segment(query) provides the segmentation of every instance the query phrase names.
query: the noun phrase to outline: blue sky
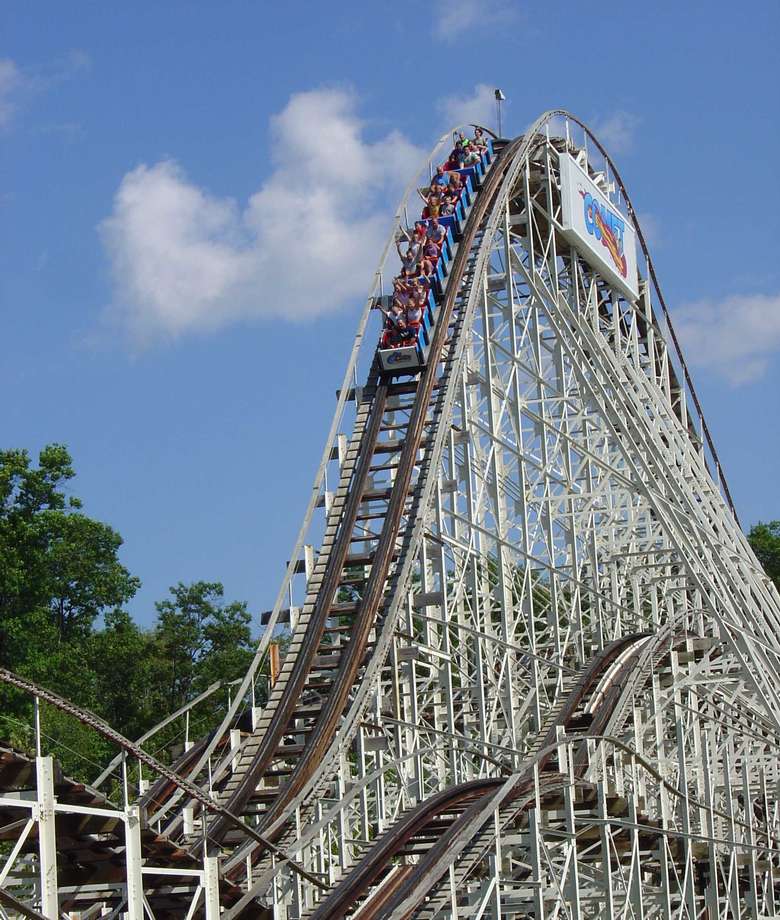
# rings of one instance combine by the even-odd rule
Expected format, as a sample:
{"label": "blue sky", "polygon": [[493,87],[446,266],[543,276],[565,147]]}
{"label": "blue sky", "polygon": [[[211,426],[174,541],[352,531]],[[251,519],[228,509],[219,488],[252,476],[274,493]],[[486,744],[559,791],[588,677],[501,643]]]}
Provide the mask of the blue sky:
{"label": "blue sky", "polygon": [[0,9],[0,362],[2,446],[36,450],[49,441],[64,441],[73,453],[87,513],[111,523],[124,536],[123,561],[144,583],[131,609],[145,623],[171,583],[201,578],[224,581],[227,597],[248,600],[255,612],[272,605],[307,498],[359,312],[395,200],[421,155],[454,118],[492,114],[491,90],[500,85],[506,95],[505,133],[518,133],[544,109],[564,106],[591,124],[615,157],[646,228],[664,293],[688,345],[687,354],[743,523],[780,517],[777,458],[780,453],[780,315],[777,52],[780,6],[776,2],[617,4],[601,11],[571,2],[430,2],[426,18],[419,3],[337,4],[221,2],[51,3],[7,1]]}

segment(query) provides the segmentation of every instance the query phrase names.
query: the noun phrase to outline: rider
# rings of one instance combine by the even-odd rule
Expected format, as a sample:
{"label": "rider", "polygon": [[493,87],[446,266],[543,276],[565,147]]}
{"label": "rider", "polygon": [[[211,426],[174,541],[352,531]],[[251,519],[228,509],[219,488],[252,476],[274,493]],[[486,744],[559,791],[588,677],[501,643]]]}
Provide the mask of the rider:
{"label": "rider", "polygon": [[427,235],[428,240],[436,244],[440,252],[447,237],[447,231],[439,222],[438,218],[434,217],[430,222],[428,226]]}
{"label": "rider", "polygon": [[402,263],[402,267],[407,275],[412,275],[416,272],[421,252],[419,243],[413,240],[409,242],[406,252],[402,252],[400,243],[397,239],[396,244],[397,250]]}
{"label": "rider", "polygon": [[431,184],[431,188],[438,186],[446,186],[448,181],[447,174],[443,165],[437,167],[436,173],[432,179]]}
{"label": "rider", "polygon": [[470,144],[476,148],[480,155],[486,152],[488,148],[487,145],[487,140],[484,135],[484,131],[480,126],[475,127],[474,137]]}

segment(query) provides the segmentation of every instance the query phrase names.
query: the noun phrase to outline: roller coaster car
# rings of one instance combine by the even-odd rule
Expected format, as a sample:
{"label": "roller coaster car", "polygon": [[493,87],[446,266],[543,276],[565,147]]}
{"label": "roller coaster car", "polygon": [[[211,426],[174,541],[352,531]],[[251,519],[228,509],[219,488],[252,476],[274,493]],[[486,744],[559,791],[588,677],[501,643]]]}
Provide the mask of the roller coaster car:
{"label": "roller coaster car", "polygon": [[[377,354],[381,370],[388,374],[395,374],[414,373],[425,365],[432,333],[433,318],[436,304],[433,291],[429,291],[428,301],[424,311],[416,343],[394,348],[377,348]],[[376,298],[375,307],[389,311],[391,304],[392,298],[387,296]]]}
{"label": "roller coaster car", "polygon": [[[436,292],[442,294],[447,273],[452,259],[453,247],[453,239],[451,227],[446,224],[447,234],[441,255],[437,261],[435,274],[423,314],[416,344],[397,348],[388,349],[378,348],[377,353],[382,372],[395,374],[412,373],[425,365],[433,332],[436,313]],[[388,296],[376,298],[375,307],[389,311],[392,299]],[[427,225],[428,221],[419,221],[418,223]],[[439,223],[444,223],[445,217]]]}
{"label": "roller coaster car", "polygon": [[[439,217],[439,224],[446,229],[447,234],[436,264],[436,270],[416,343],[396,348],[377,348],[377,355],[382,373],[390,375],[413,374],[426,365],[436,316],[436,301],[435,292],[442,296],[446,283],[446,279],[454,254],[456,240],[459,238],[471,207],[493,157],[492,141],[488,141],[488,149],[479,162],[469,167],[457,170],[463,178],[463,191],[454,214]],[[389,312],[392,298],[383,296],[376,299],[375,306]],[[416,225],[429,225],[429,220],[419,220]]]}
{"label": "roller coaster car", "polygon": [[418,344],[390,349],[378,349],[378,355],[381,368],[384,373],[395,374],[414,373],[425,365],[425,354]]}

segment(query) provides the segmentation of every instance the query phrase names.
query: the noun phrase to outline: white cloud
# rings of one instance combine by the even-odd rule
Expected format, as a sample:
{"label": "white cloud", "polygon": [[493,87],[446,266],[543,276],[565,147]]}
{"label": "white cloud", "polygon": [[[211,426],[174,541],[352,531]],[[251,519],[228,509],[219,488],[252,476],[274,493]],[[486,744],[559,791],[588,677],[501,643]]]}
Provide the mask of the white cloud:
{"label": "white cloud", "polygon": [[16,108],[15,97],[17,92],[21,85],[22,80],[20,72],[14,61],[8,58],[0,58],[0,128],[8,126]]}
{"label": "white cloud", "polygon": [[672,317],[676,329],[683,344],[686,357],[692,364],[711,369],[735,386],[755,382],[765,373],[772,359],[780,350],[780,294],[770,295],[753,294],[749,295],[734,295],[719,301],[703,301],[684,306],[674,311]]}
{"label": "white cloud", "polygon": [[451,127],[463,124],[480,124],[494,128],[496,116],[496,105],[493,87],[483,83],[478,83],[474,88],[473,92],[462,96],[452,95],[443,98],[437,103],[447,127]]}
{"label": "white cloud", "polygon": [[636,131],[641,120],[638,116],[621,110],[615,112],[608,116],[594,120],[591,126],[595,135],[604,146],[610,154],[620,154],[629,152],[633,146]]}
{"label": "white cloud", "polygon": [[259,190],[242,206],[230,199],[216,197],[189,181],[181,167],[171,160],[139,166],[125,175],[115,196],[112,214],[99,226],[113,273],[115,297],[108,314],[138,344],[219,327],[240,318],[279,317],[296,320],[324,313],[365,295],[383,242],[389,231],[386,198],[408,179],[424,155],[396,131],[373,143],[363,139],[365,126],[356,113],[356,97],[344,91],[331,89],[297,93],[272,121],[269,142],[271,171]]}
{"label": "white cloud", "polygon": [[506,24],[515,18],[516,10],[508,0],[436,0],[435,8],[432,20],[434,37],[449,42],[456,40],[469,31],[477,28],[492,27],[502,23]]}

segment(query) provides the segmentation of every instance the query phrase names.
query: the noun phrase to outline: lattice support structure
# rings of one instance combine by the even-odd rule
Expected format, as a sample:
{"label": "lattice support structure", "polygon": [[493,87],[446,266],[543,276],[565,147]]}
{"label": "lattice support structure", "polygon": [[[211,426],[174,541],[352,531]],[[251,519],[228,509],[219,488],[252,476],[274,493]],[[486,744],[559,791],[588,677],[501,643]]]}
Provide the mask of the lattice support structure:
{"label": "lattice support structure", "polygon": [[[707,830],[706,809],[747,797],[741,786],[777,769],[777,601],[707,466],[707,451],[689,401],[677,355],[669,348],[650,283],[642,281],[639,301],[630,304],[604,281],[571,246],[562,247],[558,162],[567,145],[546,135],[509,178],[480,247],[481,279],[470,304],[458,382],[452,384],[449,428],[438,461],[439,473],[387,665],[375,688],[373,707],[386,737],[367,727],[358,733],[348,782],[364,787],[358,802],[337,811],[341,823],[352,814],[355,841],[383,833],[392,815],[448,786],[522,767],[587,661],[620,636],[668,629],[688,638],[663,678],[651,669],[631,691],[653,703],[647,710],[632,703],[622,730],[683,798],[673,804],[662,786],[649,797],[647,776],[604,761],[583,810],[574,783],[562,792],[561,825],[547,826],[541,809],[536,843],[523,843],[549,878],[543,898],[537,893],[521,910],[551,917],[560,901],[571,916],[620,914],[627,903],[637,916],[698,916],[705,903],[722,903],[724,871],[734,900],[756,916],[774,900],[775,854],[763,862],[767,877],[740,869],[759,865],[743,833]],[[759,748],[744,737],[740,765],[712,740],[719,732],[711,723],[727,700],[730,718],[759,721],[767,742]],[[657,885],[650,885],[640,821],[648,815],[661,824],[656,834]],[[491,858],[495,867],[514,859],[497,833]],[[349,845],[330,881],[360,857],[362,848]],[[572,842],[589,826],[595,842],[582,855]],[[676,659],[700,657],[707,648],[695,678]],[[705,886],[700,883],[703,844],[713,871]],[[608,806],[615,795],[625,800],[619,826]],[[488,902],[481,888],[470,906],[482,917]],[[601,895],[589,893],[596,872],[601,874]],[[740,893],[739,874],[752,876],[746,893]],[[773,832],[764,830],[765,846],[774,853]],[[704,758],[721,782],[704,777]],[[500,870],[486,886],[502,890]],[[616,840],[631,858],[617,860]],[[455,896],[455,874],[450,872],[450,906]],[[500,914],[514,917],[510,901]],[[686,793],[696,791],[696,808]]]}
{"label": "lattice support structure", "polygon": [[[157,916],[150,903],[152,890],[167,907],[159,916],[169,916],[168,909],[183,917],[203,916],[207,920],[216,920],[220,915],[219,867],[216,857],[204,857],[199,866],[159,865],[159,860],[151,859],[142,842],[143,817],[135,804],[122,809],[93,803],[85,805],[84,787],[64,780],[51,756],[38,756],[33,763],[19,754],[6,755],[3,765],[19,777],[28,772],[35,777],[35,784],[21,783],[17,792],[0,796],[0,812],[17,819],[5,827],[5,831],[17,824],[21,830],[0,864],[0,890],[8,896],[7,904],[0,898],[0,916],[25,916],[61,920],[63,903],[69,905],[67,916],[74,920],[94,916],[123,917],[127,920],[145,920]],[[106,840],[104,860],[115,858],[114,882],[69,884],[67,866],[78,862],[78,836],[84,845],[94,847],[99,854],[101,838]],[[27,906],[26,914],[14,909]]]}

